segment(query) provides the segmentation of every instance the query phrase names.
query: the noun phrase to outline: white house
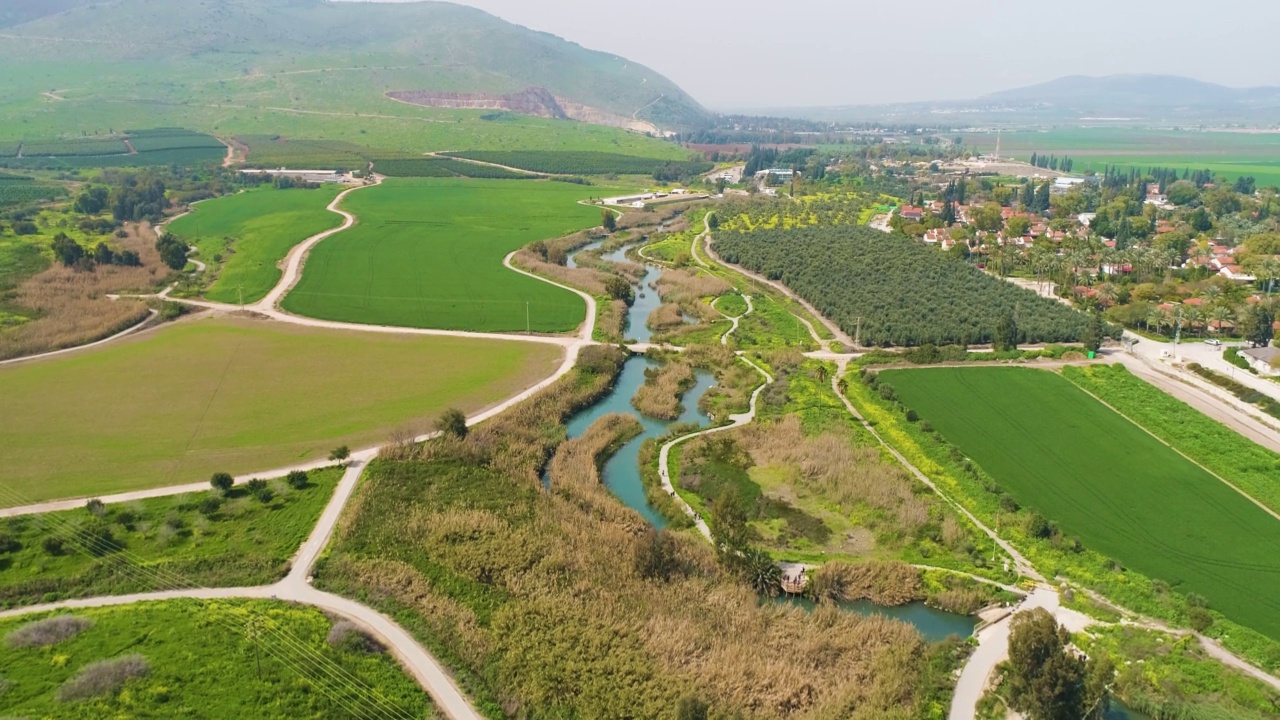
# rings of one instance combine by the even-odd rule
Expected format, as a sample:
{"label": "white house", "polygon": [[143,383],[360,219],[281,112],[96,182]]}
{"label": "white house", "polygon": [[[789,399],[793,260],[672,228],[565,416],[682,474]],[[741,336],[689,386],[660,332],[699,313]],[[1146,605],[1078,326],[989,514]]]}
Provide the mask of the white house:
{"label": "white house", "polygon": [[1249,361],[1250,365],[1261,375],[1267,376],[1280,375],[1280,348],[1268,346],[1259,348],[1241,349],[1239,355]]}

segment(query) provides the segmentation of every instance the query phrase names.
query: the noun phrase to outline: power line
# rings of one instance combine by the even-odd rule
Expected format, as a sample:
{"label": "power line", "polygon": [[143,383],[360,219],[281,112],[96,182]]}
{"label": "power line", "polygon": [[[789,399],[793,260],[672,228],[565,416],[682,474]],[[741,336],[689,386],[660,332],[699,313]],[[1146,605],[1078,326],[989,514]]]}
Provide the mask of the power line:
{"label": "power line", "polygon": [[[414,718],[411,713],[388,700],[375,689],[283,628],[265,613],[243,606],[240,611],[249,614],[260,630],[258,637],[269,635],[268,639],[279,645],[267,643],[266,650],[283,665],[308,680],[321,692],[356,717],[368,717],[371,710],[375,717]],[[133,574],[133,580],[164,590],[211,590],[164,568],[143,567],[143,559],[114,542],[92,535],[68,520],[59,519],[53,515],[35,515],[35,522],[43,529],[68,536],[74,549],[95,562],[101,562],[109,555],[117,561],[111,567]],[[6,486],[0,485],[0,499],[17,504],[29,504],[29,500]],[[246,629],[223,616],[214,620],[237,634],[247,633]],[[301,657],[294,663],[280,648],[291,649]],[[354,705],[347,699],[347,695],[354,695],[358,704]],[[216,599],[205,599],[210,604],[218,603]],[[330,684],[341,685],[339,689],[330,688]],[[235,610],[234,606],[227,605],[227,610]]]}

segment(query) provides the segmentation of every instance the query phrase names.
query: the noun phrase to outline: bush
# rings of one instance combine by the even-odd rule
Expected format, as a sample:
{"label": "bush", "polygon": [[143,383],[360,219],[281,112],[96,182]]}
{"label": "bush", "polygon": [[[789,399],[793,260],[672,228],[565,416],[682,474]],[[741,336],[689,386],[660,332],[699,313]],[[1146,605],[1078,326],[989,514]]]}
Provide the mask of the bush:
{"label": "bush", "polygon": [[210,517],[218,513],[221,507],[222,503],[218,497],[213,496],[209,496],[200,501],[198,508],[198,512],[205,517]]}
{"label": "bush", "polygon": [[255,496],[261,503],[266,504],[271,503],[275,495],[274,491],[269,488],[263,488],[262,490],[255,494]]}
{"label": "bush", "polygon": [[287,476],[286,481],[289,486],[296,490],[303,490],[308,486],[309,480],[308,474],[304,471],[292,471]]}
{"label": "bush", "polygon": [[8,634],[5,639],[8,646],[13,648],[24,649],[49,647],[72,638],[92,627],[92,621],[76,616],[65,615],[45,619],[28,624]]}
{"label": "bush", "polygon": [[465,413],[455,408],[450,408],[443,413],[437,420],[435,424],[436,429],[444,435],[454,437],[459,439],[463,439],[467,436],[468,430],[467,419]]}
{"label": "bush", "polygon": [[246,491],[251,495],[258,496],[269,488],[265,479],[255,478],[248,481],[245,486]]}
{"label": "bush", "polygon": [[65,549],[62,539],[50,536],[45,538],[42,542],[42,547],[48,555],[58,556],[62,555]]}
{"label": "bush", "polygon": [[97,517],[101,517],[105,511],[105,504],[99,499],[90,499],[86,504],[86,508],[89,513]]}
{"label": "bush", "polygon": [[0,533],[0,554],[16,552],[21,549],[21,545],[16,538],[6,533]]}
{"label": "bush", "polygon": [[347,652],[359,654],[372,654],[384,652],[385,648],[378,641],[349,621],[339,621],[333,625],[327,636],[327,641],[330,646]]}
{"label": "bush", "polygon": [[135,654],[109,660],[98,661],[85,666],[70,680],[63,684],[58,693],[58,700],[65,702],[75,702],[114,693],[123,687],[128,680],[146,675],[149,671],[149,664],[143,656]]}
{"label": "bush", "polygon": [[211,479],[211,484],[213,488],[225,494],[230,491],[234,484],[234,479],[229,473],[221,472],[213,475]]}

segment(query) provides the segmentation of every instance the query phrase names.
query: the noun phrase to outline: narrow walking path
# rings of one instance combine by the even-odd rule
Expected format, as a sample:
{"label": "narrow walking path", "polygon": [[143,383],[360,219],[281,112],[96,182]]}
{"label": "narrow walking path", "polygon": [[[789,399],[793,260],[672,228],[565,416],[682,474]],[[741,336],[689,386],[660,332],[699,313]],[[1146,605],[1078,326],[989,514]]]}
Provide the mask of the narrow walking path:
{"label": "narrow walking path", "polygon": [[749,424],[756,416],[759,396],[775,379],[762,368],[740,353],[736,356],[757,371],[764,378],[764,382],[752,393],[747,413],[731,415],[729,424],[715,427],[682,436],[672,440],[662,446],[659,455],[659,466],[660,478],[663,488],[674,501],[694,522],[700,533],[709,541],[714,542],[710,528],[706,522],[675,490],[669,469],[670,455],[673,448],[694,438],[722,432]]}
{"label": "narrow walking path", "polygon": [[[741,320],[752,313],[754,309],[751,296],[747,295],[741,295],[747,306],[747,310],[742,315],[734,316],[730,316],[722,311],[715,307],[715,300],[711,304],[712,308],[714,309],[727,319],[731,321],[732,325],[721,337],[720,341],[723,346],[727,346],[729,338],[732,334],[738,330]],[[716,300],[721,299],[717,296]]]}
{"label": "narrow walking path", "polygon": [[[750,271],[740,266],[727,263],[715,252],[709,229],[707,233],[699,237],[705,239],[705,243],[701,243],[712,260],[754,281],[767,285],[800,305],[826,328],[838,342],[851,349],[857,349],[855,342],[832,321],[819,312],[813,305],[780,282],[770,280],[759,274]],[[795,316],[808,326],[814,337],[825,350],[831,351],[829,342],[819,338],[814,328],[806,319]]]}

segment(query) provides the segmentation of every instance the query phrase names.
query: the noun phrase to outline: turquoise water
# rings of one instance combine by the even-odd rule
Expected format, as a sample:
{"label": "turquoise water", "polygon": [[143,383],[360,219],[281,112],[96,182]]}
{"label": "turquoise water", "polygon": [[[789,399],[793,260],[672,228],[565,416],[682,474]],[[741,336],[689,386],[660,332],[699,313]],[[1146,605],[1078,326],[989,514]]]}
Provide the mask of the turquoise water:
{"label": "turquoise water", "polygon": [[[662,303],[656,291],[649,286],[661,275],[661,268],[651,265],[646,265],[646,274],[636,290],[635,300],[629,311],[623,330],[623,337],[638,343],[649,343],[653,335],[646,324],[647,317]],[[626,247],[602,257],[606,260],[613,262],[628,262],[626,255]]]}
{"label": "turquoise water", "polygon": [[576,253],[588,250],[593,250],[602,246],[605,241],[603,240],[599,240],[582,247],[567,256],[566,265],[569,268],[578,268],[575,258]]}
{"label": "turquoise water", "polygon": [[[644,370],[659,364],[641,356],[635,356],[626,361],[613,389],[606,397],[575,415],[567,424],[569,439],[579,437],[595,422],[603,416],[615,413],[631,414],[640,420],[644,432],[618,450],[604,465],[601,475],[605,486],[627,506],[637,511],[656,528],[664,528],[667,523],[664,517],[648,503],[640,476],[639,451],[645,439],[662,436],[675,423],[695,423],[705,426],[710,424],[710,419],[698,409],[698,403],[707,390],[715,385],[714,376],[703,371],[696,371],[696,384],[682,399],[684,411],[677,420],[669,422],[648,418],[632,408],[631,399],[644,382]],[[940,611],[918,603],[892,608],[880,607],[868,602],[841,603],[840,608],[863,615],[877,614],[912,624],[928,641],[938,641],[953,635],[968,637],[977,625],[977,618]],[[639,342],[650,342],[651,334],[645,323],[649,315],[660,303],[657,292],[648,286],[661,274],[661,268],[646,264],[647,272],[637,293],[635,302],[628,313],[624,336]],[[777,601],[812,609],[814,604],[801,598],[787,597]],[[613,262],[627,262],[625,248],[602,257]],[[1136,715],[1132,718],[1122,715],[1108,720],[1150,720]],[[575,266],[571,255],[569,265]],[[550,479],[544,474],[544,484]]]}
{"label": "turquoise water", "polygon": [[[934,642],[943,640],[951,636],[968,637],[972,634],[978,623],[977,618],[948,612],[929,607],[922,603],[918,602],[896,607],[887,607],[879,606],[867,601],[837,603],[841,609],[864,616],[877,615],[905,622],[914,626],[927,641]],[[811,611],[816,607],[815,603],[807,599],[795,596],[783,596],[773,600],[778,603],[795,606]]]}
{"label": "turquoise water", "polygon": [[602,474],[605,486],[626,505],[636,510],[657,528],[665,527],[666,521],[647,501],[639,470],[639,450],[645,439],[663,435],[672,424],[690,422],[708,426],[711,420],[697,408],[701,396],[716,383],[711,373],[696,371],[696,385],[683,398],[684,411],[678,419],[670,422],[657,420],[643,416],[632,407],[631,399],[644,381],[644,370],[659,364],[641,356],[636,356],[626,362],[612,392],[594,405],[578,413],[567,423],[569,439],[581,436],[599,418],[614,413],[631,414],[639,419],[644,429],[643,433],[626,444],[605,463]]}

